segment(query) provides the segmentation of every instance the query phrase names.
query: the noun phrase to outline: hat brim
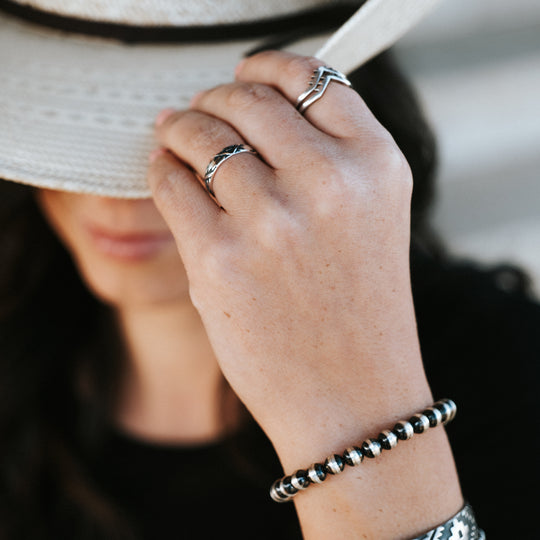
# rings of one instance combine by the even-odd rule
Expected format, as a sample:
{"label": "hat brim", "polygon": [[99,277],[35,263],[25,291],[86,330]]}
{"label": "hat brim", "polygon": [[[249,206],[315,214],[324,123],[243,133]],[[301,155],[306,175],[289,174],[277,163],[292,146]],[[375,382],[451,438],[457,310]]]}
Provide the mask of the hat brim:
{"label": "hat brim", "polygon": [[0,110],[3,126],[0,132],[0,177],[45,188],[116,197],[142,198],[151,196],[146,180],[148,154],[156,145],[153,128],[154,120],[160,110],[166,107],[184,108],[198,91],[231,81],[235,65],[257,42],[253,40],[215,44],[125,44],[109,39],[83,37],[24,23],[3,15],[0,19],[0,52],[2,91]]}
{"label": "hat brim", "polygon": [[[148,155],[156,145],[153,127],[158,112],[166,107],[186,108],[193,95],[200,91],[232,80],[235,66],[245,54],[260,43],[255,39],[234,41],[186,44],[126,44],[110,39],[81,36],[38,26],[1,14],[0,19],[0,114],[3,121],[0,133],[0,178],[44,188],[122,198],[145,198],[151,196],[147,181]],[[305,54],[314,54],[329,36],[323,36],[318,39],[295,43],[294,49]],[[368,51],[358,52],[355,60],[357,65],[377,51],[372,43]],[[334,51],[343,52],[343,47],[335,47],[330,39],[327,54],[331,59]],[[340,70],[339,54],[333,66]],[[373,6],[383,0],[371,0]],[[421,0],[432,4],[437,0]],[[392,44],[387,38],[385,46]]]}

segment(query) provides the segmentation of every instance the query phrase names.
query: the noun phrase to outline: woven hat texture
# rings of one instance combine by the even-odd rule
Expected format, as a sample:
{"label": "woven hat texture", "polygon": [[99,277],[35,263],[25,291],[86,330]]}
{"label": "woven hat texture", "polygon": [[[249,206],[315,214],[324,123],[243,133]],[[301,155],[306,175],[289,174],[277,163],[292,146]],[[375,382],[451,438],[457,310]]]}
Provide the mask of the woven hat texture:
{"label": "woven hat texture", "polygon": [[19,3],[49,12],[96,21],[105,21],[141,25],[173,25],[177,26],[210,25],[245,22],[295,13],[315,7],[343,3],[343,0],[223,0],[55,0],[23,0]]}
{"label": "woven hat texture", "polygon": [[[45,188],[123,198],[141,198],[150,196],[146,178],[149,152],[156,147],[153,125],[159,111],[167,107],[184,108],[196,92],[233,80],[234,67],[244,54],[259,43],[259,39],[202,43],[152,43],[126,44],[109,38],[85,36],[36,25],[5,14],[0,14],[0,113],[3,125],[0,131],[0,178]],[[192,2],[187,0],[29,0],[23,3],[49,12],[94,20],[134,24],[207,25],[245,21],[248,12],[251,20],[262,20],[271,15],[286,15],[314,7],[336,3],[336,0],[229,0]],[[292,50],[313,55],[322,44],[320,57],[335,68],[348,71],[393,42],[436,0],[368,0],[355,16],[356,22],[346,24],[325,43],[325,39],[296,44]]]}

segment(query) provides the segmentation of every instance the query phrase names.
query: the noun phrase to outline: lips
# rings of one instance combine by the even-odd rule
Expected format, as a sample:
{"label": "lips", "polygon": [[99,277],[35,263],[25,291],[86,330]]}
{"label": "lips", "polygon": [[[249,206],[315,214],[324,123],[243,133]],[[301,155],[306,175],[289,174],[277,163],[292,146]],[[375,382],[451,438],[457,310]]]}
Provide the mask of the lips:
{"label": "lips", "polygon": [[93,225],[88,225],[87,230],[92,242],[96,249],[101,253],[109,257],[123,261],[140,261],[148,259],[158,255],[160,251],[175,241],[170,231],[118,231],[104,228]]}

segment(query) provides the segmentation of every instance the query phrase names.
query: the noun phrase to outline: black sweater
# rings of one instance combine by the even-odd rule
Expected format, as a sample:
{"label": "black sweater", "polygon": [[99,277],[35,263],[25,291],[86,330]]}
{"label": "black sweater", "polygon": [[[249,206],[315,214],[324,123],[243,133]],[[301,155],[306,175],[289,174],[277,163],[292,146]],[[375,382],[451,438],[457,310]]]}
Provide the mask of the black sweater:
{"label": "black sweater", "polygon": [[[538,539],[534,515],[537,506],[538,456],[540,449],[539,406],[536,398],[540,372],[540,305],[524,294],[520,274],[503,267],[485,271],[467,263],[447,263],[415,252],[412,261],[413,290],[421,345],[426,370],[435,398],[450,397],[458,404],[458,416],[447,428],[454,453],[465,497],[473,506],[479,523],[490,539]],[[229,441],[196,448],[166,447],[140,441],[112,430],[101,456],[92,466],[94,476],[102,487],[124,510],[142,539],[214,538],[218,530],[237,539],[301,538],[292,503],[276,504],[268,496],[269,484],[283,472],[270,444],[254,423]]]}

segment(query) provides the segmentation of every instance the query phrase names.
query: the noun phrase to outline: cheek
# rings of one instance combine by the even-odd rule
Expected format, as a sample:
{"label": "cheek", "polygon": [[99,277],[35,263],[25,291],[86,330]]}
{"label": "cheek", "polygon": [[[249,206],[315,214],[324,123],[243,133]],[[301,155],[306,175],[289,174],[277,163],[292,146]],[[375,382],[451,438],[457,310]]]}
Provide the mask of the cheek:
{"label": "cheek", "polygon": [[186,301],[189,297],[189,291],[187,277],[181,260],[175,249],[170,249],[162,253],[153,260],[135,264],[124,264],[108,261],[97,255],[90,250],[79,250],[72,253],[76,265],[83,280],[96,297],[108,304],[121,309],[151,305],[164,304],[177,301]]}
{"label": "cheek", "polygon": [[[38,203],[47,221],[69,253],[82,279],[92,293],[103,302],[119,308],[137,305],[166,303],[190,298],[187,278],[183,264],[174,244],[168,245],[156,255],[148,259],[140,261],[119,261],[106,256],[97,249],[81,222],[81,217],[88,213],[89,208],[96,215],[95,201],[82,195],[42,190],[37,195]],[[88,200],[93,204],[86,209],[85,204]]]}
{"label": "cheek", "polygon": [[71,221],[68,203],[63,202],[65,197],[63,193],[49,190],[40,190],[36,192],[36,200],[46,220],[57,235],[65,242],[67,241],[66,234],[71,228],[68,223]]}

